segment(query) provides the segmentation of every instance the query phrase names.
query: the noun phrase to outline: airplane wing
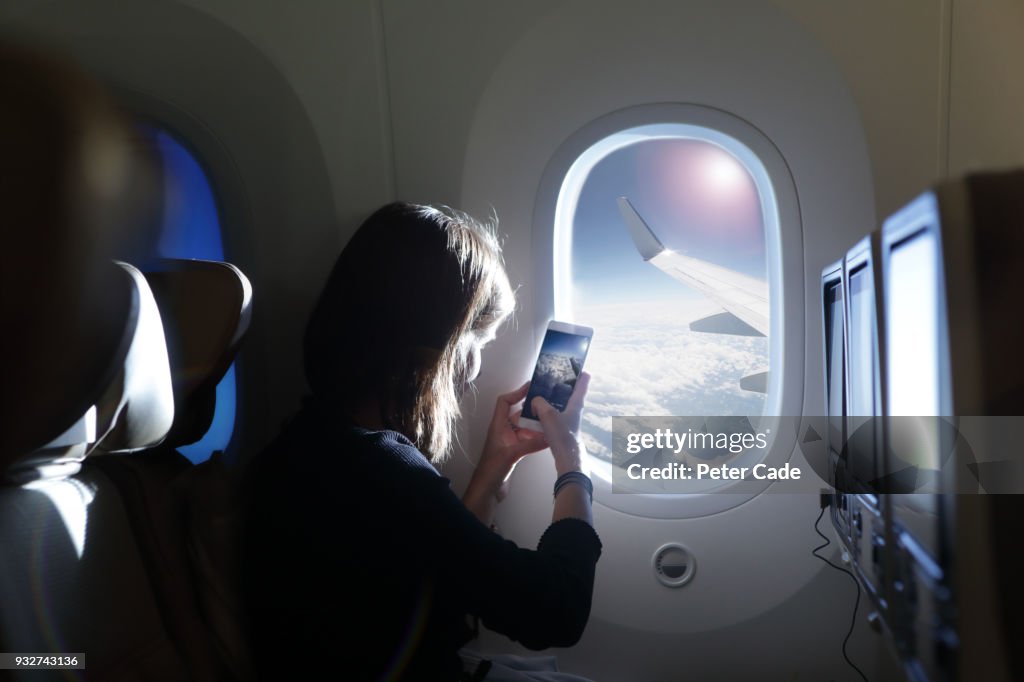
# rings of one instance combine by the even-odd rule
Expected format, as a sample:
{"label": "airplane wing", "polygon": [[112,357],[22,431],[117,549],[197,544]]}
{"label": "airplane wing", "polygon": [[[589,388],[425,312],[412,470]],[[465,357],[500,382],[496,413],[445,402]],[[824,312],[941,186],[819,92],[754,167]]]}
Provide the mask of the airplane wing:
{"label": "airplane wing", "polygon": [[674,252],[663,245],[626,197],[620,197],[617,202],[639,254],[647,261],[675,279],[705,294],[727,311],[691,323],[691,330],[757,336],[767,336],[769,328],[769,310],[768,287],[766,282],[702,260]]}

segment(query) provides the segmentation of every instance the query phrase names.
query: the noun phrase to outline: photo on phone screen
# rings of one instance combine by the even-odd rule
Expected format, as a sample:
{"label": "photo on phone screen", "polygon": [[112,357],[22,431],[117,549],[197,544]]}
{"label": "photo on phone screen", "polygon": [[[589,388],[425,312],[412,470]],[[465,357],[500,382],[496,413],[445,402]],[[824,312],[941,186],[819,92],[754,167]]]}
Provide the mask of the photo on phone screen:
{"label": "photo on phone screen", "polygon": [[545,334],[526,399],[522,411],[520,426],[539,429],[539,424],[532,408],[532,400],[539,395],[560,411],[564,411],[585,362],[594,331],[588,327],[558,322],[551,322]]}

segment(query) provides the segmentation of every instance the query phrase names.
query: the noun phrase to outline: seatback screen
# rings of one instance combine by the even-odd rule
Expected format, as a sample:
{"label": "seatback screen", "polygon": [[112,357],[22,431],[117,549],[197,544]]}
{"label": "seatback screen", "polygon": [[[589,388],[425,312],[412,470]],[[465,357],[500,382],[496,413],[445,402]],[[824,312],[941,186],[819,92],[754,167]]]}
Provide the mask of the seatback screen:
{"label": "seatback screen", "polygon": [[891,252],[888,288],[889,306],[887,317],[888,357],[888,402],[890,414],[897,416],[937,416],[940,409],[939,378],[939,307],[937,285],[938,252],[935,235],[930,232],[923,232],[896,245]]}
{"label": "seatback screen", "polygon": [[891,250],[886,288],[888,298],[886,326],[888,367],[887,401],[888,411],[894,418],[889,420],[889,446],[887,467],[892,474],[908,468],[917,469],[916,484],[917,493],[892,495],[895,522],[913,538],[933,557],[938,556],[938,504],[935,494],[941,490],[938,474],[942,452],[940,422],[929,418],[940,414],[940,337],[939,248],[935,232],[922,231],[896,244]]}
{"label": "seatback screen", "polygon": [[850,327],[847,331],[849,335],[849,355],[847,359],[849,371],[849,396],[848,413],[851,417],[848,424],[849,467],[854,478],[865,483],[873,481],[876,477],[874,428],[875,404],[874,398],[875,328],[875,313],[873,276],[870,267],[862,266],[850,275],[849,282]]}
{"label": "seatback screen", "polygon": [[842,285],[837,282],[827,286],[824,296],[826,333],[825,346],[826,355],[827,409],[829,425],[829,442],[831,449],[837,453],[841,452],[844,414],[843,397],[844,390],[843,367],[843,330],[844,322]]}
{"label": "seatback screen", "polygon": [[850,359],[850,399],[849,414],[859,417],[869,417],[874,415],[874,313],[873,284],[870,270],[865,266],[850,276]]}

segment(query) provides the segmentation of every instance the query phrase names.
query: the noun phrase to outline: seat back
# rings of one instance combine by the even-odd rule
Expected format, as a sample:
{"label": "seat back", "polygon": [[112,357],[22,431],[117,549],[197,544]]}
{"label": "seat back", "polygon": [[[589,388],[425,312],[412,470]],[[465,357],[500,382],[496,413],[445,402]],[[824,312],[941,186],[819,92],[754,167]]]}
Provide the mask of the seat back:
{"label": "seat back", "polygon": [[4,100],[0,110],[0,309],[3,331],[0,335],[0,471],[29,452],[40,450],[71,429],[110,385],[126,349],[125,321],[131,317],[132,289],[124,284],[125,273],[109,264],[115,257],[135,262],[135,239],[148,236],[150,222],[143,217],[146,193],[133,191],[155,176],[133,151],[131,130],[97,83],[70,64],[52,56],[0,41],[0,89]]}
{"label": "seat back", "polygon": [[[77,422],[85,426],[67,430],[48,445],[18,457],[7,457],[0,487],[0,596],[0,648],[9,651],[86,654],[86,679],[123,680],[146,678],[189,679],[184,659],[171,643],[129,521],[130,516],[113,484],[102,472],[83,464],[87,456],[100,451],[132,452],[160,443],[173,422],[173,401],[169,364],[159,311],[143,275],[129,264],[116,264],[130,303],[114,357],[93,359],[97,364],[112,364],[109,386],[68,385],[59,390],[80,392],[71,398],[83,402],[86,396],[101,396]],[[60,432],[63,417],[55,415],[51,432]]]}
{"label": "seat back", "polygon": [[226,556],[216,552],[230,526],[230,484],[220,469],[192,467],[172,449],[201,434],[213,411],[216,383],[228,366],[247,325],[251,290],[240,272],[224,264],[170,264],[151,275],[153,287],[137,269],[114,258],[149,263],[146,251],[156,245],[138,190],[153,169],[135,165],[132,131],[96,82],[60,59],[0,42],[0,236],[0,543],[0,652],[84,653],[85,669],[73,675],[12,672],[16,679],[157,680],[216,680],[243,676],[233,625]]}
{"label": "seat back", "polygon": [[167,260],[146,274],[164,318],[175,391],[175,422],[162,446],[131,457],[96,457],[87,466],[104,472],[113,482],[126,506],[137,546],[153,585],[153,592],[174,644],[187,661],[195,679],[248,679],[248,661],[234,586],[237,510],[234,474],[219,454],[195,467],[174,449],[202,439],[215,411],[215,387],[228,369],[247,330],[251,315],[251,288],[246,277],[231,264],[204,261]]}
{"label": "seat back", "polygon": [[171,363],[175,400],[175,420],[165,444],[178,447],[199,441],[210,426],[214,413],[216,387],[230,366],[249,327],[251,318],[252,288],[247,278],[238,268],[228,263],[197,260],[166,259],[147,269],[146,276],[165,322],[165,330]]}

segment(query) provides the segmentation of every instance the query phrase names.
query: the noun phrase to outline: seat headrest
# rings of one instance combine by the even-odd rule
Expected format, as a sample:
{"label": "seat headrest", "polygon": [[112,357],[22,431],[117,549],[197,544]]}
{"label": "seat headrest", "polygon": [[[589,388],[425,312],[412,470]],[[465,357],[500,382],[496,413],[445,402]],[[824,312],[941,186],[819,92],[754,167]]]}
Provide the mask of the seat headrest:
{"label": "seat headrest", "polygon": [[[79,358],[76,337],[63,339],[78,364],[59,384],[46,387],[56,397],[53,410],[41,410],[38,419],[28,425],[33,439],[42,440],[41,446],[20,451],[5,451],[0,459],[0,474],[10,480],[23,481],[50,475],[66,475],[76,472],[85,456],[93,452],[129,452],[158,444],[170,429],[174,416],[174,404],[167,349],[159,310],[145,277],[133,265],[117,262],[111,265],[113,275],[109,280],[110,308],[120,316],[115,326],[114,315],[106,314],[96,321],[98,326],[111,327],[99,335],[107,343]],[[16,442],[24,442],[24,434],[14,434]],[[69,414],[68,405],[78,405],[77,410]]]}
{"label": "seat headrest", "polygon": [[125,263],[118,264],[130,275],[138,293],[138,315],[132,340],[119,372],[98,405],[98,427],[101,434],[94,453],[125,453],[152,447],[160,443],[168,433],[174,420],[174,396],[171,378],[168,352],[161,315],[153,294],[144,275],[135,267]]}
{"label": "seat headrest", "polygon": [[147,269],[146,276],[161,312],[167,341],[175,400],[175,421],[165,444],[176,447],[199,441],[210,427],[215,407],[215,389],[231,365],[250,323],[252,290],[248,279],[238,268],[228,263],[198,260],[164,260]]}

